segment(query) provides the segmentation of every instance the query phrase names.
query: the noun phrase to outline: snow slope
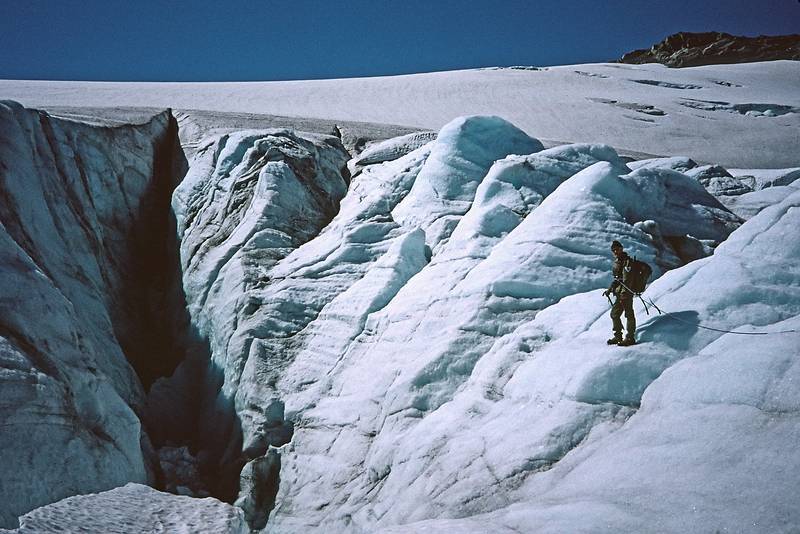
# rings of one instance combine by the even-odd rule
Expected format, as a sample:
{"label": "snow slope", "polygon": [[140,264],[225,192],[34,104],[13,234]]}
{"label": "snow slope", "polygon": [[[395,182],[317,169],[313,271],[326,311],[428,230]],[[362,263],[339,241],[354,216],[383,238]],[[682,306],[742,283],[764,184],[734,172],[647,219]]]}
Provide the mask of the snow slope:
{"label": "snow slope", "polygon": [[569,142],[606,143],[618,149],[660,155],[686,155],[702,162],[738,167],[771,168],[798,166],[800,149],[800,94],[797,90],[800,63],[793,61],[769,62],[670,69],[661,65],[591,64],[531,69],[486,69],[370,78],[310,81],[231,83],[132,83],[24,81],[0,80],[0,98],[11,98],[30,106],[126,107],[131,106],[271,114],[406,125],[437,130],[457,116],[475,114],[500,115],[536,138]]}
{"label": "snow slope", "polygon": [[[681,229],[670,225],[670,209],[663,210],[657,197],[637,196],[638,181],[666,182],[683,203],[692,200],[679,184],[689,179],[672,173],[617,177],[628,170],[602,161],[574,174],[553,190],[539,180],[548,176],[540,170],[554,163],[532,157],[527,174],[528,183],[543,188],[545,200],[527,207],[531,210],[522,221],[510,219],[505,229],[495,226],[505,220],[497,213],[477,236],[469,212],[461,221],[466,239],[456,239],[460,224],[448,242],[433,248],[432,260],[404,285],[384,308],[361,317],[362,329],[326,371],[317,371],[321,383],[314,384],[305,354],[297,357],[279,385],[288,388],[285,407],[295,420],[293,438],[281,458],[281,481],[273,525],[279,531],[299,532],[313,527],[370,531],[373,525],[455,513],[468,514],[496,506],[504,485],[514,485],[530,460],[526,458],[500,472],[482,467],[482,454],[507,455],[507,447],[479,438],[469,422],[480,415],[480,409],[447,416],[471,377],[516,328],[565,296],[607,284],[609,264],[606,247],[613,237],[625,236],[626,243],[648,261],[681,263],[659,233],[654,238],[633,224],[647,219],[667,235],[681,235]],[[693,220],[694,231],[723,232],[718,239],[738,223],[700,188],[701,217]],[[490,399],[500,398],[509,373],[527,352],[536,352],[536,343],[524,346],[478,387]],[[590,152],[615,160],[607,147],[570,147],[586,161]],[[564,444],[545,437],[544,463],[560,454]],[[458,428],[471,436],[463,447],[449,439]],[[512,425],[486,426],[490,436],[511,430]],[[332,470],[323,459],[340,459]],[[554,424],[566,414],[549,414]],[[586,432],[592,427],[584,422],[578,427]],[[638,203],[641,213],[629,210]],[[479,214],[484,206],[475,202]]]}
{"label": "snow slope", "polygon": [[[519,330],[502,357],[488,358],[485,366],[444,419],[462,423],[444,442],[460,457],[472,442],[485,443],[477,469],[484,469],[488,481],[510,469],[517,457],[522,470],[560,442],[579,445],[560,459],[550,470],[519,483],[499,499],[495,511],[466,519],[425,521],[380,532],[643,532],[794,532],[800,522],[796,476],[800,469],[800,455],[793,445],[800,436],[800,396],[795,385],[800,378],[798,331],[800,327],[800,278],[797,241],[790,238],[800,220],[800,194],[796,193],[742,225],[712,256],[668,273],[649,287],[647,296],[674,316],[650,316],[641,327],[641,344],[631,349],[603,348],[608,319],[591,314],[600,296],[595,292],[577,295],[553,307]],[[496,373],[515,353],[524,360],[512,372],[498,400],[485,397],[480,382]],[[704,325],[721,329],[772,334],[748,336],[705,330]],[[499,441],[495,429],[513,429],[514,439]],[[539,345],[533,354],[520,354],[520,343]],[[437,438],[423,431],[415,436],[435,443]],[[470,478],[458,471],[454,483]],[[579,315],[565,325],[564,314]]]}

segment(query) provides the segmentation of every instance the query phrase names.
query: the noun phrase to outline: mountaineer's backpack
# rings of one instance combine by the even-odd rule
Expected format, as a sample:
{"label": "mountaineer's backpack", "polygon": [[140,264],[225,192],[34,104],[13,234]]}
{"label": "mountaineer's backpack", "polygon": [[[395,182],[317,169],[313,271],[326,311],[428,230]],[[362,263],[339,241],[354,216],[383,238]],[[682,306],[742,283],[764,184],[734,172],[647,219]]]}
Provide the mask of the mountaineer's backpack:
{"label": "mountaineer's backpack", "polygon": [[626,266],[627,278],[625,285],[636,294],[641,294],[645,289],[648,280],[652,273],[652,269],[647,263],[638,260],[635,258],[629,259]]}

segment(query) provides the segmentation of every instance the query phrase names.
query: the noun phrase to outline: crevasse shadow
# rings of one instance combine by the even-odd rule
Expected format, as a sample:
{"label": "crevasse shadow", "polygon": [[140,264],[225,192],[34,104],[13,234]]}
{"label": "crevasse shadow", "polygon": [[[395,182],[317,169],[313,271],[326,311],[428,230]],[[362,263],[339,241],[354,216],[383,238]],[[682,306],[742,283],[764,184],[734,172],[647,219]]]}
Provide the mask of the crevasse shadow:
{"label": "crevasse shadow", "polygon": [[[132,279],[131,289],[138,299],[142,288],[150,288],[151,297],[145,295],[137,331],[148,335],[131,336],[130,352],[141,381],[148,391],[146,412],[142,420],[154,447],[143,446],[151,460],[156,489],[180,493],[186,491],[197,496],[210,495],[244,510],[245,518],[251,528],[257,530],[264,527],[274,507],[280,483],[280,453],[274,448],[289,443],[293,434],[293,424],[285,420],[283,403],[277,400],[264,407],[266,421],[259,433],[244,444],[243,421],[237,412],[233,394],[225,388],[226,371],[222,363],[214,359],[207,332],[202,332],[188,310],[180,254],[181,245],[171,201],[174,190],[187,168],[181,147],[177,145],[156,164],[160,187],[154,190],[141,218],[148,225],[138,232],[144,236],[130,261],[136,266],[138,276]],[[173,140],[178,143],[176,123]]]}
{"label": "crevasse shadow", "polygon": [[[183,286],[177,223],[171,204],[172,194],[188,170],[188,163],[180,143],[176,118],[170,114],[168,128],[163,137],[157,141],[153,164],[154,177],[144,195],[127,238],[130,253],[119,262],[124,270],[120,320],[115,321],[115,334],[147,394],[146,405],[140,409],[138,415],[143,424],[142,447],[156,489],[174,491],[176,485],[188,485],[192,491],[204,490],[223,501],[234,503],[239,491],[239,475],[248,458],[241,456],[242,426],[232,399],[223,393],[224,371],[212,359],[208,340],[194,325],[187,309],[187,301]],[[190,480],[195,476],[188,472],[174,481],[175,473],[166,473],[161,464],[160,449],[167,447],[174,449],[185,446],[198,462],[199,480]]]}

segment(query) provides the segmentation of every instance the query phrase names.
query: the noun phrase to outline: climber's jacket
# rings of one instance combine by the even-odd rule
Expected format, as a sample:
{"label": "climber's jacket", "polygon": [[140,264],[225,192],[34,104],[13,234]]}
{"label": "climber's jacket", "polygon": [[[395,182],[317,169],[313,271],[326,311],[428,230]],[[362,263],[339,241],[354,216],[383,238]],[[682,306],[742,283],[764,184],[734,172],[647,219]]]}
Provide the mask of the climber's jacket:
{"label": "climber's jacket", "polygon": [[625,289],[624,285],[628,285],[628,279],[631,267],[630,266],[631,258],[623,251],[619,256],[615,258],[612,268],[613,281],[607,290],[612,294],[622,298],[627,298],[632,296],[631,292]]}

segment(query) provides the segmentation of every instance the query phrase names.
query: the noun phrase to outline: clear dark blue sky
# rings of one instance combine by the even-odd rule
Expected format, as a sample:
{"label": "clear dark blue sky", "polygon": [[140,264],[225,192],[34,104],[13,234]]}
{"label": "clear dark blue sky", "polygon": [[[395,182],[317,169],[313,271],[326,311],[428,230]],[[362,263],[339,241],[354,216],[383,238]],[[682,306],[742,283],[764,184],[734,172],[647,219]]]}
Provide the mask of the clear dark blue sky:
{"label": "clear dark blue sky", "polygon": [[551,65],[612,60],[629,50],[646,47],[677,31],[722,31],[743,35],[800,33],[800,0],[524,0],[464,1],[409,0],[397,1],[363,0],[340,1],[289,0],[216,1],[84,0],[0,0],[0,79],[220,81],[225,80],[283,80],[383,75],[500,65]]}

